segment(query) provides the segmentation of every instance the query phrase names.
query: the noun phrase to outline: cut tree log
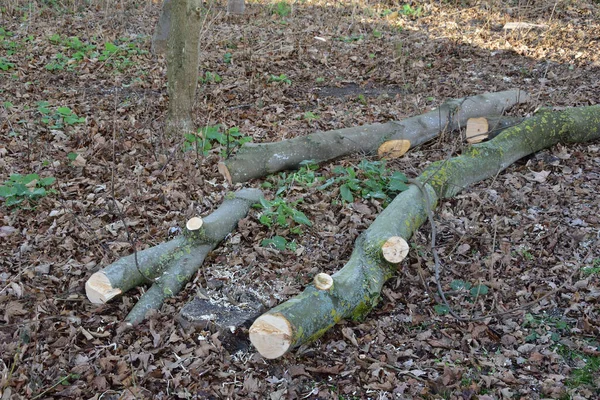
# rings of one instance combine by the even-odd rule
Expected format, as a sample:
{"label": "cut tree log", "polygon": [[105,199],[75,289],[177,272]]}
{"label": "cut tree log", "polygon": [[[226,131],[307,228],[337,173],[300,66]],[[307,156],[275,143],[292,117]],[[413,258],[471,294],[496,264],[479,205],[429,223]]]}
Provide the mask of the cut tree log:
{"label": "cut tree log", "polygon": [[445,130],[451,131],[465,125],[469,118],[498,115],[515,104],[525,102],[529,99],[528,93],[518,90],[502,91],[447,101],[438,108],[424,114],[398,121],[320,132],[279,142],[258,144],[246,143],[236,155],[220,164],[219,170],[230,183],[239,183],[280,171],[298,168],[301,162],[308,160],[322,162],[355,153],[366,154],[375,154],[383,143],[393,140],[408,141],[410,149],[429,141]]}
{"label": "cut tree log", "polygon": [[170,241],[122,258],[102,270],[94,273],[85,284],[87,297],[92,303],[99,304],[107,302],[113,298],[133,288],[151,282],[155,283],[140,299],[126,318],[127,323],[134,324],[141,322],[149,310],[158,310],[166,298],[176,295],[194,275],[208,253],[234,229],[240,219],[245,217],[251,206],[259,201],[263,193],[257,189],[243,189],[235,193],[229,193],[220,207],[211,214],[203,219],[196,217],[190,219],[183,234]]}
{"label": "cut tree log", "polygon": [[251,341],[264,358],[278,358],[291,349],[316,339],[342,319],[361,320],[379,301],[383,284],[395,273],[395,265],[385,261],[382,254],[382,246],[392,235],[408,239],[427,218],[427,203],[433,211],[440,198],[452,197],[469,185],[495,175],[522,157],[559,143],[577,143],[600,139],[600,105],[557,111],[541,110],[534,116],[520,124],[507,129],[490,141],[468,147],[461,156],[432,163],[416,180],[418,184],[409,185],[409,189],[399,194],[356,241],[354,250],[347,264],[332,276],[333,286],[328,290],[319,290],[313,285],[306,288],[304,292],[270,310],[258,318],[251,327],[249,334]]}
{"label": "cut tree log", "polygon": [[467,122],[465,134],[466,141],[470,144],[478,143],[486,139],[491,139],[498,135],[503,130],[507,128],[519,124],[526,119],[522,117],[502,116],[493,116],[489,117],[470,118]]}

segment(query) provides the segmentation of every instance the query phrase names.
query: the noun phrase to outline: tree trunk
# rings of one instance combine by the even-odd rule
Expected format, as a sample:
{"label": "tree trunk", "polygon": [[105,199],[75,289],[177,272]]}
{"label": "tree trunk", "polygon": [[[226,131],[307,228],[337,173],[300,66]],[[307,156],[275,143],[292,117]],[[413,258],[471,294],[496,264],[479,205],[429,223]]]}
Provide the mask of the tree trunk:
{"label": "tree trunk", "polygon": [[[332,276],[333,283],[324,290],[311,285],[301,294],[277,306],[257,319],[250,329],[250,340],[265,358],[277,358],[293,348],[316,339],[342,319],[361,320],[378,303],[382,286],[395,272],[395,265],[385,261],[382,252],[382,247],[390,237],[398,236],[408,240],[416,230],[427,218],[426,203],[434,209],[439,199],[453,196],[469,185],[495,175],[522,157],[559,143],[578,143],[600,138],[600,105],[576,108],[557,112],[542,110],[530,119],[507,129],[490,141],[468,147],[461,156],[432,163],[416,180],[420,185],[410,185],[409,189],[399,194],[364,233],[357,239],[355,248],[347,264]],[[426,190],[429,202],[423,197]]]}
{"label": "tree trunk", "polygon": [[171,27],[171,6],[172,0],[164,0],[160,15],[159,20],[157,24],[153,35],[151,49],[154,54],[158,55],[165,54],[167,50],[167,44]]}
{"label": "tree trunk", "polygon": [[[171,28],[171,21],[172,15],[171,4],[172,0],[164,0],[159,19],[153,35],[151,49],[154,55],[161,55],[166,53],[168,40]],[[245,4],[244,0],[228,0],[227,9],[227,13],[235,15],[240,15],[244,13],[245,8]]]}
{"label": "tree trunk", "polygon": [[255,144],[249,143],[245,144],[236,155],[220,164],[219,169],[230,183],[242,182],[287,169],[296,169],[302,161],[311,160],[322,162],[355,153],[368,154],[375,154],[382,143],[393,140],[408,141],[410,149],[428,141],[444,130],[450,131],[466,125],[468,118],[480,117],[500,114],[515,104],[527,101],[529,97],[526,93],[518,90],[484,94],[460,99],[447,101],[437,109],[399,122],[395,121],[382,124],[376,124],[315,133],[310,135],[274,143]]}
{"label": "tree trunk", "polygon": [[234,229],[240,219],[245,217],[250,207],[263,196],[259,189],[243,189],[235,193],[228,194],[222,205],[199,223],[199,218],[192,218],[187,224],[184,234],[170,241],[120,259],[90,277],[86,283],[86,295],[92,303],[101,304],[135,287],[153,281],[153,285],[142,297],[126,318],[127,322],[133,324],[141,322],[149,310],[158,310],[166,298],[176,295],[194,275],[208,253],[215,248],[220,241]]}
{"label": "tree trunk", "polygon": [[171,7],[172,20],[168,43],[167,69],[168,83],[169,106],[166,124],[166,130],[168,134],[182,133],[189,133],[194,131],[194,125],[192,115],[198,81],[199,53],[199,38],[203,19],[202,0],[171,0]]}

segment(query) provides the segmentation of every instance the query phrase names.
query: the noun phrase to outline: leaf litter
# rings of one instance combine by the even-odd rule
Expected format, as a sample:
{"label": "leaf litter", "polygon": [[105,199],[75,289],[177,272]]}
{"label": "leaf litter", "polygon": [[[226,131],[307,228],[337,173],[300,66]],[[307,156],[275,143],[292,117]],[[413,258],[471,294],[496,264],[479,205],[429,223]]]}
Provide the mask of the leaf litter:
{"label": "leaf litter", "polygon": [[[150,37],[161,6],[152,2],[26,3],[13,0],[1,11],[0,68],[0,182],[15,174],[37,173],[41,178],[56,177],[55,194],[40,198],[33,207],[0,208],[0,298],[5,306],[0,321],[0,389],[3,398],[432,398],[594,398],[600,394],[598,381],[600,286],[599,205],[600,149],[597,143],[557,146],[520,161],[495,178],[469,187],[454,198],[442,201],[436,215],[439,253],[443,260],[442,280],[452,307],[463,316],[492,314],[518,308],[538,298],[544,299],[519,313],[460,324],[437,309],[427,226],[412,238],[413,250],[382,294],[381,304],[362,323],[343,322],[314,343],[272,362],[262,359],[252,348],[230,354],[216,332],[184,332],[173,317],[198,291],[240,288],[258,295],[268,308],[300,292],[318,272],[335,272],[347,261],[357,236],[370,225],[383,206],[380,200],[355,198],[353,204],[343,203],[339,189],[295,184],[286,195],[305,200],[297,206],[313,224],[295,237],[288,227],[260,226],[258,209],[241,221],[238,230],[210,255],[192,283],[135,330],[122,330],[120,323],[143,291],[139,288],[106,305],[94,306],[85,299],[84,283],[92,273],[120,257],[170,239],[190,216],[207,214],[218,206],[229,188],[218,173],[219,151],[182,153],[182,138],[165,136],[162,127],[167,105],[165,60],[150,53]],[[455,4],[426,2],[403,5],[359,2],[328,5],[319,1],[296,3],[290,8],[263,1],[247,3],[245,16],[226,16],[224,2],[211,5],[210,24],[202,38],[200,76],[213,78],[199,84],[196,125],[234,127],[257,142],[281,140],[313,132],[400,119],[426,111],[448,98],[518,87],[531,93],[535,101],[510,112],[525,116],[541,106],[568,107],[600,103],[599,8],[593,1],[512,3],[496,1]],[[454,135],[447,134],[387,165],[414,177],[428,164],[461,152],[462,145]],[[280,251],[258,245],[276,235],[295,239],[298,249]],[[336,166],[356,166],[359,160],[345,159],[322,165],[319,173],[330,178]],[[528,23],[536,28],[501,29],[510,22]],[[75,57],[76,47],[97,46]],[[61,124],[57,112],[74,118]],[[49,114],[55,126],[43,122]]]}

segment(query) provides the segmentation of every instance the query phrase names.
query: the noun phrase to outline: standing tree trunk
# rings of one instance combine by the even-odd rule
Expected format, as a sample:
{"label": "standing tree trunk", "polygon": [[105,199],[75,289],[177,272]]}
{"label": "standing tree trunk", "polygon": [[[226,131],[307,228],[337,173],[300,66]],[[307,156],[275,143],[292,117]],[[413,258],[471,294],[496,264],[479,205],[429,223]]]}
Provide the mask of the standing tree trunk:
{"label": "standing tree trunk", "polygon": [[166,133],[188,133],[194,131],[192,112],[198,79],[199,55],[199,38],[203,19],[202,0],[171,0],[171,9],[172,17],[170,33],[168,42],[167,68],[169,103],[169,108],[166,123]]}
{"label": "standing tree trunk", "polygon": [[153,35],[151,49],[154,54],[159,55],[165,54],[167,50],[167,43],[169,36],[171,28],[171,8],[172,0],[165,0],[162,7],[160,16]]}

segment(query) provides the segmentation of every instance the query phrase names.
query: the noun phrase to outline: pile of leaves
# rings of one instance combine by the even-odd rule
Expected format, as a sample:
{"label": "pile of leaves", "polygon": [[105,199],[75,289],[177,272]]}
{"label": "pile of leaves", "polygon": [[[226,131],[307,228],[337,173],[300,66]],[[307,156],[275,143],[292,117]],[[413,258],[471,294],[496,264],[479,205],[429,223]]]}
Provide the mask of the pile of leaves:
{"label": "pile of leaves", "polygon": [[[127,254],[169,240],[191,216],[211,213],[230,189],[218,172],[216,164],[246,141],[276,141],[314,132],[405,118],[432,109],[446,99],[518,87],[532,94],[532,102],[510,112],[523,116],[542,106],[565,107],[600,104],[600,11],[597,1],[561,2],[346,2],[248,2],[243,16],[227,16],[225,2],[206,2],[196,118],[198,136],[171,137],[164,134],[163,123],[168,102],[165,57],[150,52],[153,25],[161,5],[137,0],[80,2],[10,0],[0,6],[0,303],[0,390],[2,398],[374,398],[592,398],[600,396],[600,244],[599,233],[600,143],[556,147],[516,163],[503,173],[440,203],[436,219],[438,234],[437,250],[443,261],[442,281],[454,310],[464,316],[518,309],[514,314],[465,323],[456,322],[436,300],[428,226],[413,237],[410,255],[384,290],[379,307],[362,323],[343,322],[317,341],[278,360],[265,360],[251,348],[236,352],[225,349],[217,332],[185,332],[173,317],[197,293],[254,293],[269,308],[300,292],[318,272],[335,272],[348,260],[354,241],[401,188],[402,176],[416,176],[429,164],[461,152],[460,134],[449,133],[383,166],[373,159],[345,159],[247,183],[264,189],[267,197],[209,257],[187,290],[168,300],[159,313],[131,331],[119,325],[144,288],[139,288],[100,308],[86,301],[84,283],[94,271]],[[524,28],[504,30],[506,22],[527,22]]]}

